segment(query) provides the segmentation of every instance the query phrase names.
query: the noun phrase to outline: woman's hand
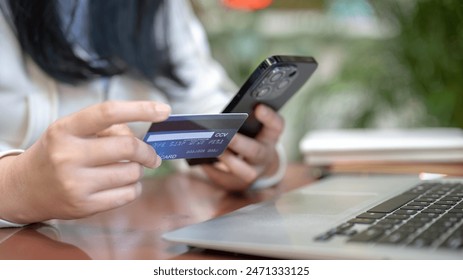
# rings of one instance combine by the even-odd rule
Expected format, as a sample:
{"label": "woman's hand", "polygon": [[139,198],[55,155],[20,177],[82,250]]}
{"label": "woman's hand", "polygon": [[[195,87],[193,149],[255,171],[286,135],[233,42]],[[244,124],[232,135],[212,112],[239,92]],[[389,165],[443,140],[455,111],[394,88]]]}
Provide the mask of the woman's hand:
{"label": "woman's hand", "polygon": [[239,191],[244,190],[250,186],[255,180],[262,176],[270,176],[275,173],[279,165],[279,161],[278,154],[275,147],[284,129],[284,120],[279,114],[270,108],[264,105],[259,105],[256,109],[256,118],[263,124],[263,128],[255,138],[250,138],[240,134],[235,135],[229,145],[227,150],[219,157],[220,161],[212,165],[204,165],[203,169],[210,179],[223,188],[232,191]]}
{"label": "woman's hand", "polygon": [[83,217],[124,205],[132,201],[139,195],[141,188],[139,180],[143,174],[143,167],[156,168],[161,162],[154,149],[134,136],[125,123],[138,121],[157,122],[165,120],[170,115],[170,107],[163,104],[146,101],[118,102],[110,101],[89,107],[71,115],[58,120],[50,126],[36,143],[19,156],[10,156],[0,160],[1,189],[0,218],[17,223],[28,223],[42,221],[54,218],[69,219]]}

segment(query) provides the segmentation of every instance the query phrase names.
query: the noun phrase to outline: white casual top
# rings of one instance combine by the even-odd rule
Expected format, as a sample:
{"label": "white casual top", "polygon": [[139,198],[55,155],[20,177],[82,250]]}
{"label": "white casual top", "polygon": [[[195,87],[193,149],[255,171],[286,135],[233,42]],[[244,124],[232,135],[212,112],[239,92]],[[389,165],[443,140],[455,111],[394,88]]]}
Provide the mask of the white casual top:
{"label": "white casual top", "polygon": [[[187,86],[182,86],[165,77],[157,77],[154,85],[122,75],[93,80],[75,87],[54,80],[38,67],[33,60],[22,52],[12,29],[1,11],[0,14],[0,158],[10,154],[15,154],[30,147],[53,121],[88,106],[107,100],[152,100],[171,104],[172,113],[219,113],[237,90],[221,66],[211,57],[206,35],[202,26],[193,13],[188,1],[178,0],[165,1],[167,13],[167,38],[169,46],[169,58],[175,66],[174,72]],[[129,126],[139,138],[147,131],[149,123],[131,123]],[[18,225],[0,220],[0,228]],[[4,0],[0,0],[0,5],[5,6]],[[277,176],[282,177],[282,172]]]}

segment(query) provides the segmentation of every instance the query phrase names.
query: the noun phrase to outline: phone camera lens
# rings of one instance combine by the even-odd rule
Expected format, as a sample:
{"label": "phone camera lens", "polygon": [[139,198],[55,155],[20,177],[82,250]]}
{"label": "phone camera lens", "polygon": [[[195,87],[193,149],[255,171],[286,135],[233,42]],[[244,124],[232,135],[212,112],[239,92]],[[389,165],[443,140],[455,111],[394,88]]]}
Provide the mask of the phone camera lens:
{"label": "phone camera lens", "polygon": [[270,77],[269,79],[272,83],[277,81],[283,77],[284,73],[280,71],[274,71]]}
{"label": "phone camera lens", "polygon": [[256,89],[253,93],[253,94],[255,98],[263,98],[268,95],[271,91],[271,88],[266,86],[267,87],[261,87]]}
{"label": "phone camera lens", "polygon": [[281,81],[280,81],[277,86],[278,89],[283,89],[287,87],[290,83],[290,80],[289,79],[285,79]]}

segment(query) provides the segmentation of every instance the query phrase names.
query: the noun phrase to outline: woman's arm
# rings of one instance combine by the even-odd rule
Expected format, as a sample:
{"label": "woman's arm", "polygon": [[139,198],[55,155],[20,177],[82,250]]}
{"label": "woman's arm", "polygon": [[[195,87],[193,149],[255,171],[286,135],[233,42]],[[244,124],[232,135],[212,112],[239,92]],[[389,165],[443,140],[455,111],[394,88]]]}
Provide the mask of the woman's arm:
{"label": "woman's arm", "polygon": [[52,218],[71,219],[83,217],[124,205],[134,200],[140,192],[141,188],[139,180],[143,174],[143,167],[154,168],[160,166],[161,160],[150,146],[134,136],[125,124],[133,121],[156,122],[163,121],[170,113],[170,107],[163,104],[147,101],[118,102],[112,101],[91,106],[54,122],[37,141],[23,153],[0,158],[0,219],[20,224],[44,221]]}

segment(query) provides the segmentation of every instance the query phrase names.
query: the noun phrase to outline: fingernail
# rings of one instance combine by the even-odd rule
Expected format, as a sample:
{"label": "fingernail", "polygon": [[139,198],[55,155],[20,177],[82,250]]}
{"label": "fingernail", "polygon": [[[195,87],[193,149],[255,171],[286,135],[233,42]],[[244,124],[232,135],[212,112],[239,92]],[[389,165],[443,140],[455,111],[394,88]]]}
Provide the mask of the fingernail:
{"label": "fingernail", "polygon": [[170,114],[171,110],[171,108],[168,104],[162,103],[156,103],[156,111],[161,112],[165,112]]}
{"label": "fingernail", "polygon": [[263,105],[261,105],[259,109],[260,111],[260,116],[263,117],[264,117],[269,114],[269,108],[267,106]]}
{"label": "fingernail", "polygon": [[157,158],[155,163],[153,167],[153,168],[157,168],[162,164],[162,160],[160,156],[158,155],[157,154]]}

